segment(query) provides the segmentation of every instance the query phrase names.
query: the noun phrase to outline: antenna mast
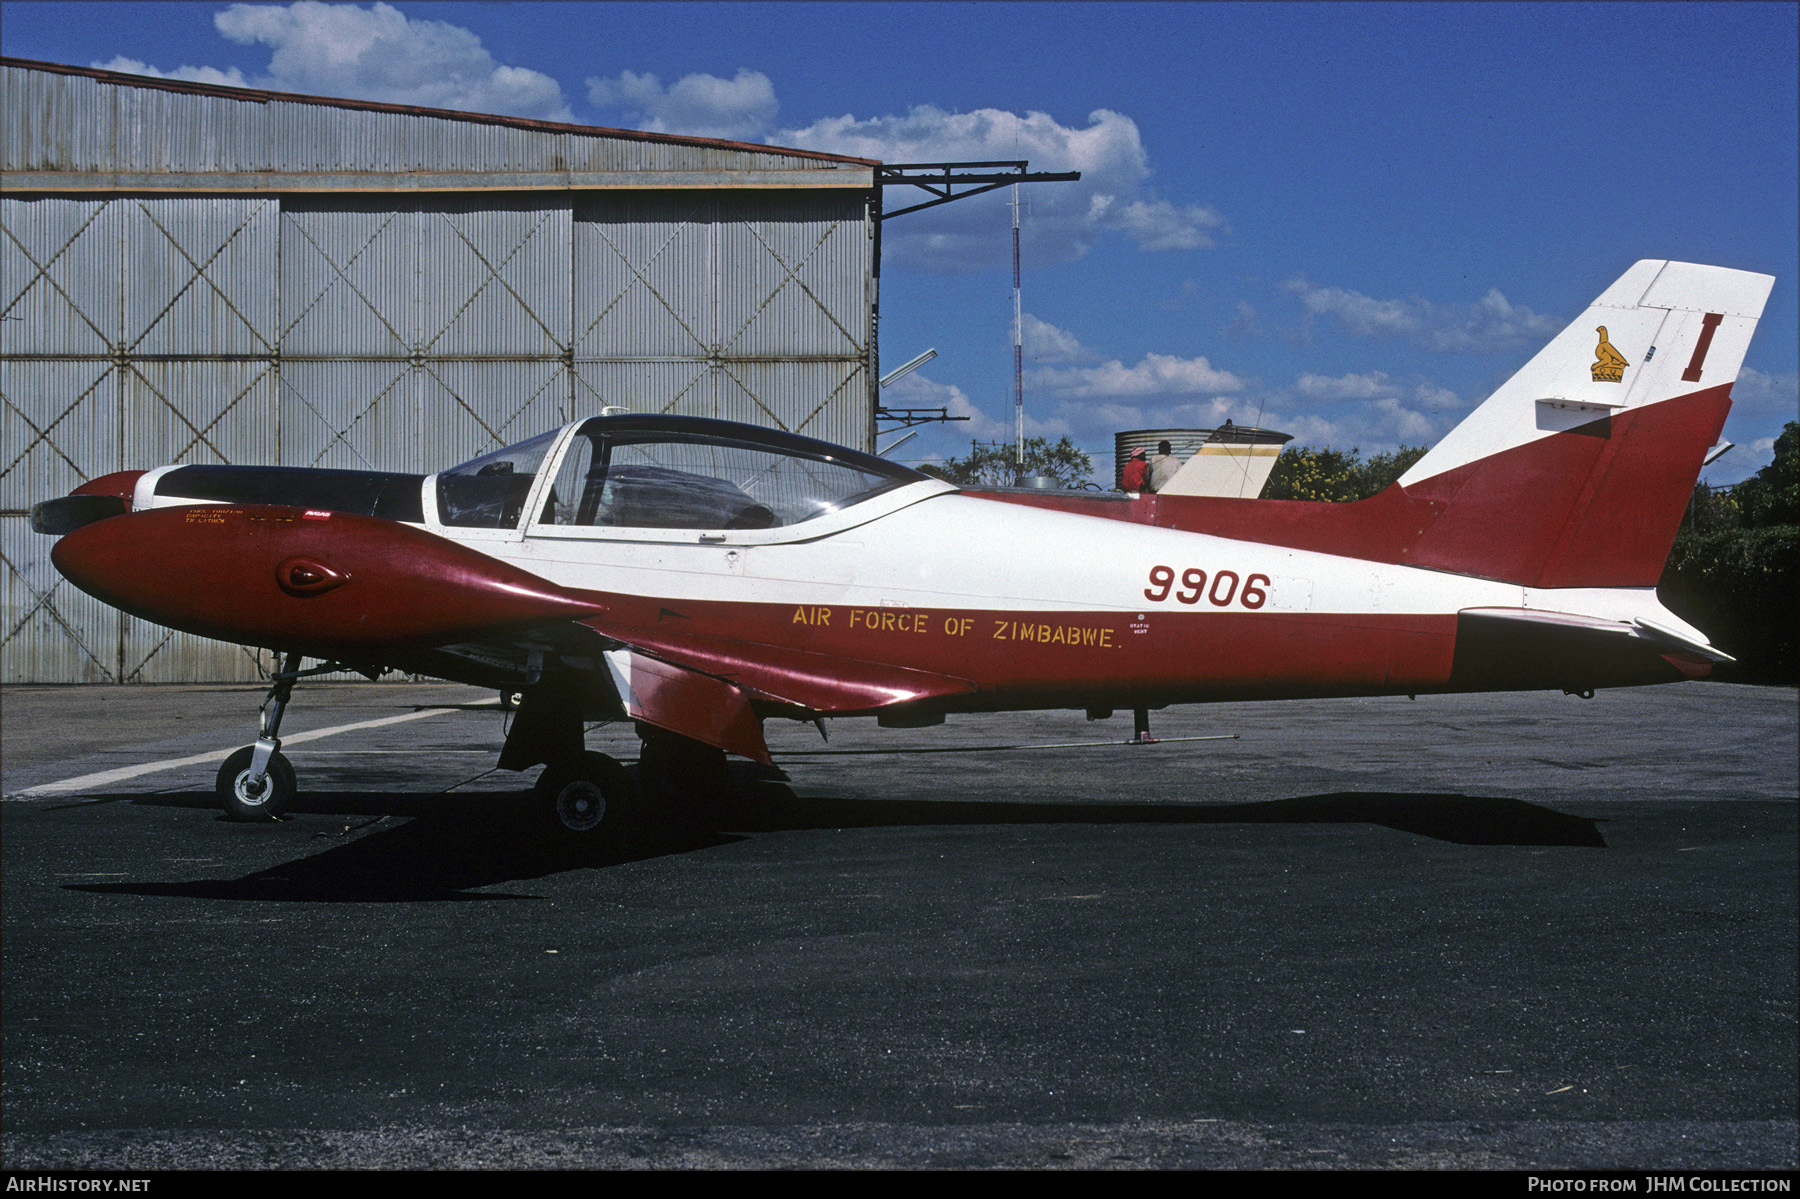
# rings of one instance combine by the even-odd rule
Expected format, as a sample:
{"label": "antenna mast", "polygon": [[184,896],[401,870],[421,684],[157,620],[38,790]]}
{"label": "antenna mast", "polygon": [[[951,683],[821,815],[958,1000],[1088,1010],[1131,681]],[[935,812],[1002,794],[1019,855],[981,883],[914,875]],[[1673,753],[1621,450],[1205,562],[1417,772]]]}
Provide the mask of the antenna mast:
{"label": "antenna mast", "polygon": [[1020,289],[1020,249],[1019,186],[1015,183],[1012,188],[1012,279],[1014,393],[1015,403],[1015,458],[1016,476],[1023,477],[1025,468],[1023,453],[1024,428],[1022,376],[1022,323]]}

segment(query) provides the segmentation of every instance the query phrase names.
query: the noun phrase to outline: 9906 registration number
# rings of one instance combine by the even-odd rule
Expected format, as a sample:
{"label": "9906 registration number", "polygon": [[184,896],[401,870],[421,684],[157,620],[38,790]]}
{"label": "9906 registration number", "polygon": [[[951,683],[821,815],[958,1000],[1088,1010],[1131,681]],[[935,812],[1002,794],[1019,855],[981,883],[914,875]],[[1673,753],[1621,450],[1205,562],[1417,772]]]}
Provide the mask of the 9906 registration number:
{"label": "9906 registration number", "polygon": [[1227,607],[1235,603],[1249,609],[1261,609],[1266,602],[1270,578],[1264,574],[1252,574],[1240,581],[1239,573],[1229,570],[1220,570],[1212,573],[1210,589],[1207,570],[1195,567],[1182,571],[1178,588],[1175,569],[1164,564],[1151,567],[1148,578],[1149,586],[1142,592],[1147,600],[1161,602],[1173,597],[1177,602],[1188,605],[1198,604],[1203,597],[1214,607]]}

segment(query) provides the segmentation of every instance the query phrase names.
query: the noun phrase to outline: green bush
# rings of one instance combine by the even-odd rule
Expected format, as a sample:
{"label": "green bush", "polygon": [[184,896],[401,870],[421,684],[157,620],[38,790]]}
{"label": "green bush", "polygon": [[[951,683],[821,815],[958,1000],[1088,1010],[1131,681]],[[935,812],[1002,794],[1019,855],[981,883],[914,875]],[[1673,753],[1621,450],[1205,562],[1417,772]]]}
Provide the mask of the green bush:
{"label": "green bush", "polygon": [[1774,460],[1755,475],[1731,490],[1731,498],[1744,528],[1795,524],[1800,518],[1800,461],[1800,421],[1789,421],[1774,443]]}
{"label": "green bush", "polygon": [[1796,682],[1796,643],[1800,620],[1800,595],[1797,591],[1797,561],[1800,557],[1800,526],[1791,524],[1679,534],[1658,585],[1658,594],[1668,608],[1706,633],[1714,644],[1740,661],[1717,668],[1714,677],[1727,681]]}
{"label": "green bush", "polygon": [[1725,680],[1792,683],[1797,680],[1796,631],[1800,623],[1800,597],[1796,591],[1797,560],[1800,556],[1800,493],[1795,485],[1800,454],[1800,422],[1789,421],[1774,444],[1774,460],[1753,477],[1726,491],[1699,485],[1657,588],[1665,605],[1707,633],[1713,642],[1740,662],[1720,667],[1714,676]]}

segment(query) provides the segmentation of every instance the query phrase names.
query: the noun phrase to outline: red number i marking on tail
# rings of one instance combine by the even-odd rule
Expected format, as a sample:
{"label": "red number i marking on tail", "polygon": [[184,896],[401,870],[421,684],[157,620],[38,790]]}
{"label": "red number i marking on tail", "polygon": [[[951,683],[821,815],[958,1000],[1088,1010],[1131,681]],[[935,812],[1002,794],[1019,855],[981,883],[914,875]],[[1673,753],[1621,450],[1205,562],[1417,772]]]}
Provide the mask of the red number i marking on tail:
{"label": "red number i marking on tail", "polygon": [[1722,313],[1707,313],[1704,317],[1702,330],[1690,361],[1682,376],[1683,381],[1690,382],[1701,381],[1702,365],[1710,347],[1715,331],[1722,321]]}

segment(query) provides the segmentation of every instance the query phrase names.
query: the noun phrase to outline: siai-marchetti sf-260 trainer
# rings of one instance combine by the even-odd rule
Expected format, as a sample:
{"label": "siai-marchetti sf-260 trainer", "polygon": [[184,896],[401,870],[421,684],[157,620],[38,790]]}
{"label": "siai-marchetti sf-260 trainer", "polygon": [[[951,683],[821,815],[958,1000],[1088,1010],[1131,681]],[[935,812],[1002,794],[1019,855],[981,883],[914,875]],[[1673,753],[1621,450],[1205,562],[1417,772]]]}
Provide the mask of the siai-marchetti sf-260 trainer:
{"label": "siai-marchetti sf-260 trainer", "polygon": [[[1168,495],[976,494],[877,457],[770,429],[686,416],[615,415],[587,419],[430,476],[247,466],[173,466],[108,475],[33,510],[59,570],[87,593],[150,622],[283,654],[259,737],[219,772],[221,800],[235,816],[265,819],[292,800],[295,773],[279,751],[279,720],[296,678],[328,668],[417,672],[520,696],[498,765],[517,771],[544,764],[537,789],[556,826],[585,839],[617,832],[640,802],[677,802],[722,786],[727,752],[769,764],[763,721],[873,715],[904,728],[936,724],[949,712],[1069,708],[1105,713],[1203,701],[1551,688],[1573,692],[1702,676],[1726,656],[1659,603],[1654,588],[1700,469],[1722,432],[1734,380],[1773,281],[1765,274],[1649,259],[1638,263],[1395,483],[1371,499],[1339,504]],[[583,748],[584,721],[632,718],[645,742],[635,791],[619,763]]]}

